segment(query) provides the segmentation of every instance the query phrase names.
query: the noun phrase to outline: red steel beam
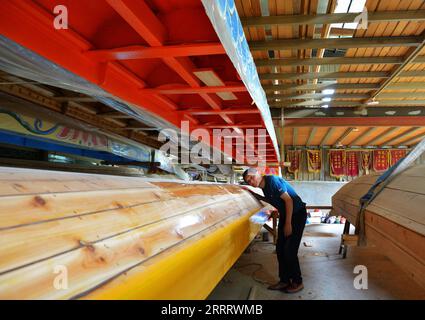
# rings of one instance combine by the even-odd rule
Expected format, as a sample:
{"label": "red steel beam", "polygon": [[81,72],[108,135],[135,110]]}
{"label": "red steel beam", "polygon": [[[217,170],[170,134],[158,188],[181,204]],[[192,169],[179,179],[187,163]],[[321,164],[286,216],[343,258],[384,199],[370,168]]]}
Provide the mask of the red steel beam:
{"label": "red steel beam", "polygon": [[230,108],[226,109],[215,110],[207,109],[191,109],[178,111],[183,114],[200,115],[207,115],[228,114],[259,114],[260,112],[258,109],[254,108]]}
{"label": "red steel beam", "polygon": [[170,108],[163,108],[164,101],[158,101],[158,97],[142,95],[139,91],[147,85],[139,78],[117,63],[111,62],[104,66],[100,65],[98,61],[88,59],[85,53],[94,46],[72,30],[68,29],[59,31],[52,27],[53,15],[32,1],[5,1],[1,3],[0,18],[0,29],[3,35],[55,63],[97,85],[130,103],[140,106],[178,126],[181,122],[172,111],[176,107],[169,102],[167,104]]}
{"label": "red steel beam", "polygon": [[185,118],[191,122],[196,126],[200,125],[200,123],[198,119],[190,115],[185,115]]}
{"label": "red steel beam", "polygon": [[[147,41],[150,46],[155,47],[163,46],[166,39],[167,31],[160,21],[145,2],[141,0],[106,0],[109,4],[141,37]],[[200,80],[193,74],[194,66],[188,57],[175,58],[173,57],[164,57],[163,60],[167,65],[177,73],[193,88],[201,87]],[[221,109],[219,98],[216,96],[214,97],[208,94],[202,93],[200,95],[213,109],[217,110]],[[231,124],[233,123],[232,119],[226,115],[221,115],[225,122]]]}
{"label": "red steel beam", "polygon": [[144,93],[151,94],[151,93],[172,94],[194,94],[207,93],[230,92],[247,92],[246,86],[242,85],[229,85],[227,86],[208,86],[195,88],[189,87],[162,88],[145,89],[141,90],[143,94]]}
{"label": "red steel beam", "polygon": [[162,24],[153,13],[148,5],[144,1],[130,0],[106,0],[107,3],[147,42],[152,46],[162,46],[167,38],[167,31]]}
{"label": "red steel beam", "polygon": [[199,128],[209,129],[222,128],[254,128],[264,128],[263,124],[240,124],[234,123],[236,124],[218,124],[208,125],[202,124],[196,127]]}
{"label": "red steel beam", "polygon": [[[54,62],[111,92],[129,102],[141,106],[178,126],[182,116],[174,111],[177,106],[170,100],[159,95],[147,95],[143,93],[146,86],[143,80],[134,75],[124,67],[113,61],[103,65],[94,59],[88,59],[86,54],[93,46],[71,29],[59,32],[51,27],[53,15],[31,1],[20,2],[5,2],[0,13],[0,27],[2,34],[32,50],[49,60]],[[108,0],[112,5],[126,3],[138,7],[140,12],[135,16],[126,8],[121,8],[124,15],[130,14],[129,20],[136,23],[139,30],[143,27],[137,16],[141,11],[144,12],[142,1],[126,0]],[[150,41],[162,41],[166,35],[161,30],[161,24],[154,23],[155,34],[150,37]],[[167,58],[176,60],[181,70],[187,75],[192,74],[186,69],[192,62],[187,58]],[[191,75],[192,80],[196,80],[198,85],[196,89],[200,88],[198,79]],[[218,96],[216,101],[213,97],[212,102],[217,108]],[[232,119],[227,119],[228,124],[232,124]],[[162,108],[165,104],[169,108]],[[150,19],[141,19],[146,22]],[[47,43],[45,39],[51,39]]]}
{"label": "red steel beam", "polygon": [[111,49],[99,50],[90,50],[86,52],[87,56],[101,61],[122,60],[147,59],[157,58],[176,57],[198,56],[202,55],[225,54],[225,51],[221,43],[200,43],[198,44],[184,44],[180,45],[158,46],[154,47],[132,46]]}
{"label": "red steel beam", "polygon": [[[144,39],[153,47],[163,46],[167,33],[165,28],[158,19],[149,7],[144,1],[128,0],[107,0],[111,7],[120,14],[123,19]],[[188,57],[175,58],[170,56],[163,58],[163,61],[178,74],[192,87],[197,88],[201,87],[200,80],[193,74],[194,66]],[[212,96],[206,93],[200,93],[200,96],[215,110],[221,109],[220,100],[217,96]],[[226,123],[232,124],[233,120],[228,116],[224,114],[220,114]]]}
{"label": "red steel beam", "polygon": [[425,126],[425,116],[391,116],[387,117],[338,117],[316,118],[285,118],[285,127],[313,127],[346,126]]}
{"label": "red steel beam", "polygon": [[[143,38],[147,41],[150,46],[155,47],[163,46],[167,33],[165,28],[145,2],[140,0],[106,0],[117,13]],[[202,87],[200,81],[193,73],[194,66],[191,60],[187,57],[182,57],[178,58],[172,57],[166,57],[162,59],[165,63],[185,80],[191,87],[196,88]],[[200,96],[215,110],[221,110],[221,101],[217,96],[206,93],[200,93]],[[218,113],[227,124],[235,127],[233,119],[228,114]],[[262,123],[260,126],[263,127]]]}
{"label": "red steel beam", "polygon": [[[106,0],[109,4],[141,37],[147,41],[150,46],[154,47],[158,47],[162,46],[166,39],[167,31],[162,24],[144,1],[128,0]],[[192,87],[201,87],[200,81],[191,71],[195,69],[193,64],[188,57],[174,58],[176,57],[165,57],[161,60],[178,74]],[[220,110],[221,108],[220,102],[218,97],[203,93],[199,95],[215,110]],[[233,120],[226,114],[219,114],[227,124],[233,124]],[[193,122],[198,120],[192,116],[185,116],[185,118]]]}

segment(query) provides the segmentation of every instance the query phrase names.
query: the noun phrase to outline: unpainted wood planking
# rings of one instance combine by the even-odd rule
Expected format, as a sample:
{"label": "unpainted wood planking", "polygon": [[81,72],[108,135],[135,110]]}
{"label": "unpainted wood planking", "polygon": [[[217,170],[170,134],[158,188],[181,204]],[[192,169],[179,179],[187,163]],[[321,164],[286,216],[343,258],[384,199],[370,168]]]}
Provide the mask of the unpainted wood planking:
{"label": "unpainted wood planking", "polygon": [[[425,177],[425,164],[411,166],[393,179],[366,208],[365,215],[366,237],[368,243],[374,244],[397,264],[401,266],[413,279],[425,286],[425,217],[422,212],[425,205],[425,186],[423,182]],[[377,179],[378,173],[373,175],[360,177],[342,187],[332,198],[333,214],[343,215],[354,225],[360,209],[359,198],[367,192]]]}
{"label": "unpainted wood planking", "polygon": [[[248,193],[236,186],[213,184],[192,184],[171,182],[147,181],[137,178],[53,172],[55,178],[49,179],[51,173],[38,170],[0,168],[0,189],[2,201],[0,207],[0,255],[0,298],[70,298],[92,289],[138,264],[142,268],[144,262],[160,254],[167,260],[167,250],[190,239],[196,235],[206,236],[220,226],[224,226],[259,210],[262,205]],[[58,265],[67,266],[72,284],[69,290],[55,290],[52,286],[55,275],[53,268]],[[12,187],[17,182],[22,183],[21,189]],[[35,188],[32,178],[39,184],[40,188]],[[55,186],[61,186],[58,191]]]}
{"label": "unpainted wood planking", "polygon": [[65,219],[30,225],[1,231],[0,246],[0,273],[36,261],[58,254],[81,247],[81,243],[90,243],[111,237],[121,233],[143,228],[158,221],[165,221],[171,219],[177,221],[187,215],[195,214],[199,211],[208,210],[210,206],[227,205],[237,207],[238,203],[234,198],[227,197],[211,200],[205,197],[190,201],[174,200],[167,202],[158,202],[131,208],[125,208]]}
{"label": "unpainted wood planking", "polygon": [[[167,219],[142,228],[133,230],[93,243],[89,242],[81,247],[43,261],[3,274],[0,278],[0,297],[13,296],[11,284],[20,297],[34,298],[46,294],[48,298],[56,298],[65,294],[52,291],[52,266],[59,264],[67,267],[70,277],[68,282],[73,284],[64,296],[69,297],[94,286],[111,277],[153,256],[182,241],[219,223],[223,223],[227,220],[235,219],[246,213],[251,203],[251,211],[257,209],[258,202],[253,208],[251,201],[238,201],[232,200],[231,204],[225,202],[215,206],[202,209],[185,215],[186,219],[180,217]],[[191,220],[192,224],[185,225],[184,221]],[[35,280],[33,274],[38,274]],[[6,296],[1,296],[3,291]],[[180,227],[178,223],[183,223]]]}

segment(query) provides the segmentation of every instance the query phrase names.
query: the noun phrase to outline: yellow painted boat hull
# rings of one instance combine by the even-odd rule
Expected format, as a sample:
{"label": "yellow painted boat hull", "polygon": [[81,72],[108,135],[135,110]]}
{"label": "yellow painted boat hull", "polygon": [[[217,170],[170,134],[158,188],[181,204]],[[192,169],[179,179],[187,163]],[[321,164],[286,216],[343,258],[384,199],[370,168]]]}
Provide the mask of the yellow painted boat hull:
{"label": "yellow painted boat hull", "polygon": [[0,194],[3,200],[0,204],[0,299],[205,299],[256,235],[267,217],[260,203],[246,191],[234,185],[167,182],[135,178],[23,169],[0,168]]}

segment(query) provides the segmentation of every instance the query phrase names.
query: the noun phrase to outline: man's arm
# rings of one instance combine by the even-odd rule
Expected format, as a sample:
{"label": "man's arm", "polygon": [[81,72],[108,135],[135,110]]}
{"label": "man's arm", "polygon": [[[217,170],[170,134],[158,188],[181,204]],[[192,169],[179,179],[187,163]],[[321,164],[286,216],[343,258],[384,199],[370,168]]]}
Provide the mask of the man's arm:
{"label": "man's arm", "polygon": [[284,233],[285,237],[289,237],[292,233],[292,223],[293,205],[293,201],[289,194],[285,192],[281,194],[281,198],[284,202],[285,203],[286,215],[286,219],[284,227]]}

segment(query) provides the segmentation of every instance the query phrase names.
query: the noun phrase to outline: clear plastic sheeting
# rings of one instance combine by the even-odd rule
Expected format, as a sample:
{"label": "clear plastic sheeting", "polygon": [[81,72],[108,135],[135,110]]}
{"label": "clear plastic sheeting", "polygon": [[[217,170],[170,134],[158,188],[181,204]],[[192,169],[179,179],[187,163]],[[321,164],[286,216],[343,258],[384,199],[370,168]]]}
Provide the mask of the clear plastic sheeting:
{"label": "clear plastic sheeting", "polygon": [[[5,37],[0,35],[0,69],[10,74],[37,82],[84,94],[94,98],[100,102],[120,112],[127,114],[149,126],[153,127],[159,130],[164,129],[171,129],[180,132],[180,129],[176,127],[167,121],[135,105],[126,102],[114,96],[101,88],[53,63],[43,57]],[[173,144],[178,145],[180,141],[173,135],[169,135],[168,138]],[[190,145],[197,143],[191,141]]]}
{"label": "clear plastic sheeting", "polygon": [[151,148],[134,142],[128,139],[113,135],[100,133],[89,126],[82,125],[79,121],[70,119],[60,114],[49,112],[40,108],[36,108],[28,110],[23,106],[17,105],[17,103],[10,105],[6,103],[0,102],[0,118],[1,128],[0,132],[8,132],[31,139],[42,141],[75,148],[96,151],[103,151],[129,159],[145,162],[151,161]]}
{"label": "clear plastic sheeting", "polygon": [[244,34],[243,28],[241,23],[233,0],[201,0],[209,18],[225,50],[235,67],[252,98],[260,111],[267,130],[271,138],[279,160],[280,162],[280,156],[274,128],[266,96],[260,82],[254,61]]}
{"label": "clear plastic sheeting", "polygon": [[173,125],[166,121],[137,106],[127,103],[112,95],[96,85],[70,72],[50,61],[3,36],[0,36],[0,69],[10,74],[37,82],[84,94],[94,98],[100,102],[113,108],[118,111],[125,113],[146,124],[155,128],[172,128],[178,130]]}

